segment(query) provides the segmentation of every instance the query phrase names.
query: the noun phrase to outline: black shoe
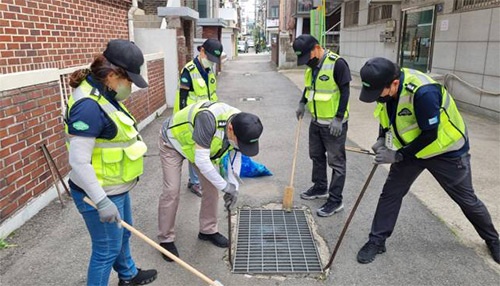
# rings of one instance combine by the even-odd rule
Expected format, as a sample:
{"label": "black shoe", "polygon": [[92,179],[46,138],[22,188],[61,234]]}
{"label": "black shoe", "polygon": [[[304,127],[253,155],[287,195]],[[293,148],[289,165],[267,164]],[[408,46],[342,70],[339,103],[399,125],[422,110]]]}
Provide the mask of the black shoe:
{"label": "black shoe", "polygon": [[119,286],[126,285],[145,285],[150,283],[154,281],[157,277],[157,272],[155,269],[147,270],[142,270],[138,268],[138,272],[136,276],[133,278],[129,280],[125,280],[119,279],[119,283],[118,284]]}
{"label": "black shoe", "polygon": [[202,197],[202,188],[200,184],[196,184],[188,183],[188,187],[190,191],[199,197]]}
{"label": "black shoe", "polygon": [[228,239],[218,232],[217,233],[211,234],[207,234],[199,233],[198,236],[199,239],[212,242],[215,245],[222,248],[226,248],[229,246],[229,242]]}
{"label": "black shoe", "polygon": [[[178,257],[179,257],[179,254],[177,249],[174,243],[175,242],[169,242],[167,243],[160,243],[161,248],[162,247],[174,255]],[[169,257],[162,253],[162,255],[163,259],[169,262],[170,262],[174,261]]]}
{"label": "black shoe", "polygon": [[493,260],[499,264],[500,264],[500,240],[495,240],[491,241],[487,241],[486,243],[493,259]]}
{"label": "black shoe", "polygon": [[327,217],[332,215],[343,210],[344,206],[342,202],[338,203],[330,201],[327,201],[326,203],[317,210],[317,215],[321,217]]}
{"label": "black shoe", "polygon": [[300,197],[303,199],[307,200],[311,200],[319,198],[328,198],[328,192],[326,188],[322,189],[315,186],[312,186],[312,187],[305,191],[300,194]]}
{"label": "black shoe", "polygon": [[385,245],[377,245],[373,242],[369,241],[359,250],[357,257],[358,262],[364,264],[370,263],[374,260],[376,255],[379,254],[386,252],[386,248]]}

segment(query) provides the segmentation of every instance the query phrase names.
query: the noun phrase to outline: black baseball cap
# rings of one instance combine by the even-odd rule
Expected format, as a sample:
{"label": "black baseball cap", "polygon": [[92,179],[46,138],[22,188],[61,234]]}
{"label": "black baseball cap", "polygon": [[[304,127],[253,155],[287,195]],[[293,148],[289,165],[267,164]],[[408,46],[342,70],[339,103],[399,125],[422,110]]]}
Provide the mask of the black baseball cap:
{"label": "black baseball cap", "polygon": [[231,122],[235,136],[236,134],[238,147],[241,152],[242,153],[247,156],[254,156],[258,154],[259,150],[259,138],[263,131],[263,127],[261,121],[256,115],[244,112],[235,114],[231,121]]}
{"label": "black baseball cap", "polygon": [[319,44],[318,40],[312,36],[308,34],[303,34],[296,38],[294,42],[293,43],[293,48],[298,58],[297,61],[297,65],[303,65],[307,63],[310,59],[310,54],[313,49],[315,45]]}
{"label": "black baseball cap", "polygon": [[140,74],[140,69],[144,62],[144,57],[142,51],[135,44],[135,43],[128,40],[120,39],[115,39],[109,41],[103,55],[106,59],[114,65],[119,67],[125,70],[132,81],[135,85],[141,88],[145,88],[148,87],[148,84]]}
{"label": "black baseball cap", "polygon": [[359,99],[364,102],[372,102],[376,101],[381,94],[382,90],[395,79],[399,76],[400,72],[397,65],[391,61],[385,58],[379,57],[368,60],[360,70],[360,75],[362,83],[362,87]]}
{"label": "black baseball cap", "polygon": [[218,64],[220,64],[220,58],[222,54],[223,50],[223,47],[220,41],[214,38],[210,38],[205,41],[202,45],[197,47],[197,50],[200,51],[202,47],[204,49],[208,59],[209,60]]}

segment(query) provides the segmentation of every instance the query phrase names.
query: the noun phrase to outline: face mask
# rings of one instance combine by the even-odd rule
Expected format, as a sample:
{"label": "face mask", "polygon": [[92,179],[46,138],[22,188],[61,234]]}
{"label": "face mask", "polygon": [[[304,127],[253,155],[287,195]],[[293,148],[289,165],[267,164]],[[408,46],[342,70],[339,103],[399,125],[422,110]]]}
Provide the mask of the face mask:
{"label": "face mask", "polygon": [[212,68],[214,64],[215,63],[210,61],[206,58],[202,58],[201,61],[202,65],[206,68]]}
{"label": "face mask", "polygon": [[131,85],[125,84],[121,82],[119,82],[117,88],[115,98],[118,101],[122,101],[126,99],[130,96],[131,92]]}
{"label": "face mask", "polygon": [[234,149],[239,149],[237,144],[238,143],[230,139],[228,139],[230,145],[233,146]]}
{"label": "face mask", "polygon": [[318,64],[319,63],[319,59],[315,57],[311,59],[305,64],[311,68],[315,68]]}
{"label": "face mask", "polygon": [[391,96],[389,95],[385,95],[387,96],[379,96],[376,101],[379,103],[386,103],[390,101],[391,100]]}

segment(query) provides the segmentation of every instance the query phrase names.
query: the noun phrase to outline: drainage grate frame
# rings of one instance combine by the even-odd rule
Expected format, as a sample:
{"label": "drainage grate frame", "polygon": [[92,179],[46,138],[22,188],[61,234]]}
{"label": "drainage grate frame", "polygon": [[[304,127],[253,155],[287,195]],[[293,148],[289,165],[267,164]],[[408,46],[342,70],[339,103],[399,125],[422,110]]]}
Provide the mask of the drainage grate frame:
{"label": "drainage grate frame", "polygon": [[240,209],[238,213],[238,221],[236,245],[232,272],[244,274],[269,274],[302,273],[322,273],[321,260],[304,210],[295,210],[288,212],[281,210],[257,209]]}

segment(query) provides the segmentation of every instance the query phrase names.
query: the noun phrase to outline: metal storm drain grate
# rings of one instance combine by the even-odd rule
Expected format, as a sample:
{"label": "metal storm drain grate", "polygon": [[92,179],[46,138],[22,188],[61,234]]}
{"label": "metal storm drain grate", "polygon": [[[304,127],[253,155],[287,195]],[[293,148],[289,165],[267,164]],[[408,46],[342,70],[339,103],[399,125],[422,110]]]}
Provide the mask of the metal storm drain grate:
{"label": "metal storm drain grate", "polygon": [[320,260],[314,239],[313,239],[304,210],[295,210],[288,212],[281,210],[249,209],[241,209],[239,212],[238,223],[237,242],[233,266],[233,273],[263,273],[267,274],[276,273],[313,273],[322,272]]}

